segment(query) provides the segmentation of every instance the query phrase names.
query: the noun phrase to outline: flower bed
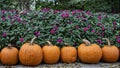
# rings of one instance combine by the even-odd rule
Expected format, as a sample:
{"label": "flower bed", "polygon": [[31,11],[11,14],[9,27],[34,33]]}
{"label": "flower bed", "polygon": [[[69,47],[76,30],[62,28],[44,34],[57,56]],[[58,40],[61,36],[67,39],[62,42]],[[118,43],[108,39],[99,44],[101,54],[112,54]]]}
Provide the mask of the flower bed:
{"label": "flower bed", "polygon": [[100,45],[101,46],[103,46],[106,42],[101,39],[104,38],[109,38],[111,43],[111,44],[115,45],[119,47],[120,45],[120,15],[116,14],[101,14],[93,13],[88,11],[76,10],[71,11],[69,10],[54,10],[46,8],[43,9],[39,11],[30,11],[28,12],[24,11],[20,13],[16,10],[6,11],[4,10],[0,10],[0,42],[1,48],[2,48],[10,43],[16,46],[17,47],[19,47],[24,43],[29,40],[35,35],[38,37],[36,41],[35,42],[41,45],[42,45],[47,41],[49,40],[50,41],[54,44],[58,45],[58,46],[62,47],[64,43],[68,43],[76,47],[81,43],[82,43],[82,39],[86,38],[87,39],[91,41],[92,43],[96,43]]}

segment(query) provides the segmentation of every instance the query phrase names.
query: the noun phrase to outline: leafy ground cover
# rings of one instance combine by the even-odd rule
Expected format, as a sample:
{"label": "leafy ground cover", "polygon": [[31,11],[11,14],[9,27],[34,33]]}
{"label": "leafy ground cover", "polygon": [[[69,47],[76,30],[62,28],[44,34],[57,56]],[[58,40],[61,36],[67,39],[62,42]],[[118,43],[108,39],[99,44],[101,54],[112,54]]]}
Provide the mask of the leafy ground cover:
{"label": "leafy ground cover", "polygon": [[85,38],[91,41],[92,43],[96,43],[100,45],[102,48],[102,46],[107,43],[101,38],[109,38],[111,43],[111,44],[115,45],[119,47],[120,45],[120,15],[118,14],[97,13],[93,13],[89,11],[75,10],[55,10],[47,8],[44,8],[39,11],[28,11],[30,12],[24,11],[19,12],[16,10],[10,10],[8,11],[4,10],[0,10],[0,46],[2,48],[10,43],[16,46],[16,47],[20,47],[23,43],[28,42],[34,35],[38,37],[36,41],[35,42],[41,45],[44,45],[46,41],[50,41],[54,44],[58,45],[58,46],[62,47],[64,43],[68,43],[76,47],[83,42],[81,40]]}

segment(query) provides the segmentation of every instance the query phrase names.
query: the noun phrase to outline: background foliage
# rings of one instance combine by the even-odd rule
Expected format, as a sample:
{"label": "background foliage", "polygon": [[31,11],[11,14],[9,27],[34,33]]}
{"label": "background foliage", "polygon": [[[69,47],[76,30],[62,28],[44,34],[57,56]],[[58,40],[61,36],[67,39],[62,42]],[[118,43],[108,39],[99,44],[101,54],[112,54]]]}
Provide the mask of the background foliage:
{"label": "background foliage", "polygon": [[44,1],[39,0],[13,0],[15,1],[7,0],[0,0],[0,9],[6,9],[8,10],[13,9],[24,10],[22,9],[28,10],[30,9],[30,5],[35,1],[36,3],[35,8],[37,9],[35,10],[40,10],[41,8],[45,8],[45,7],[49,8],[62,10],[67,9],[73,10],[76,9],[88,10],[94,12],[101,12],[99,11],[104,12],[118,12],[120,11],[120,7],[119,4],[120,6],[120,1],[118,0],[56,0],[53,2],[49,2],[48,0]]}

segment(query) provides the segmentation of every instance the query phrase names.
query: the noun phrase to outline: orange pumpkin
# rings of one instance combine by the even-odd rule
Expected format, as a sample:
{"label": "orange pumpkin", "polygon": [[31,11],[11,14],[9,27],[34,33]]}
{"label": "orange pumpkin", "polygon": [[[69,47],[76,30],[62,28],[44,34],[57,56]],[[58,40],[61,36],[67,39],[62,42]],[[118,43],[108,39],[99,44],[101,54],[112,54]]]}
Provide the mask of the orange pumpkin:
{"label": "orange pumpkin", "polygon": [[62,48],[61,51],[61,58],[62,62],[67,63],[72,63],[76,61],[77,57],[77,51],[75,47],[68,45],[70,44],[64,44],[68,46]]}
{"label": "orange pumpkin", "polygon": [[60,57],[60,48],[57,46],[52,44],[51,42],[47,41],[48,45],[45,45],[43,48],[43,54],[44,58],[43,59],[44,63],[51,64],[57,63]]}
{"label": "orange pumpkin", "polygon": [[33,66],[38,65],[42,62],[43,54],[42,56],[42,51],[41,47],[37,44],[34,44],[33,41],[34,41],[36,37],[34,37],[31,41],[30,43],[26,43],[22,45],[22,47],[20,49],[19,55],[19,59],[21,63],[21,64],[26,65]]}
{"label": "orange pumpkin", "polygon": [[18,60],[18,52],[19,52],[17,48],[11,46],[13,45],[9,44],[8,43],[8,47],[3,48],[1,51],[1,63],[7,65],[13,65],[17,64]]}
{"label": "orange pumpkin", "polygon": [[108,44],[109,45],[105,45],[102,49],[102,54],[103,52],[102,59],[105,63],[106,62],[116,62],[118,60],[119,56],[119,50],[116,46],[112,46],[110,43],[109,39],[105,38],[102,38],[106,40],[107,40]]}
{"label": "orange pumpkin", "polygon": [[80,45],[79,44],[78,51],[78,55],[80,60],[85,63],[98,63],[101,59],[102,55],[102,51],[99,45],[95,44],[91,44],[88,40],[84,39],[83,40],[84,43]]}

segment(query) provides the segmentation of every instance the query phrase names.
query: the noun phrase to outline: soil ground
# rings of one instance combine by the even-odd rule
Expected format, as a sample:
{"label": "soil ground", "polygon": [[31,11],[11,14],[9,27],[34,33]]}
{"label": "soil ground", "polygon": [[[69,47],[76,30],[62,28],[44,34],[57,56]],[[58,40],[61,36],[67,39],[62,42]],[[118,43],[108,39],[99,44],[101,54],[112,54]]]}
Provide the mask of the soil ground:
{"label": "soil ground", "polygon": [[63,63],[59,63],[51,65],[45,64],[41,64],[35,67],[25,66],[19,64],[15,66],[2,66],[0,63],[0,68],[120,68],[120,62],[112,63],[105,63],[101,62],[97,64],[86,64],[78,62],[74,63],[70,63],[70,64]]}

